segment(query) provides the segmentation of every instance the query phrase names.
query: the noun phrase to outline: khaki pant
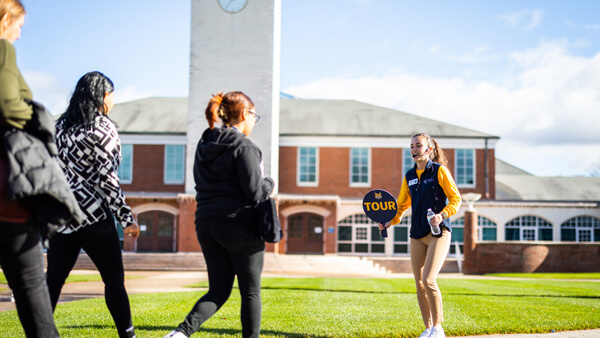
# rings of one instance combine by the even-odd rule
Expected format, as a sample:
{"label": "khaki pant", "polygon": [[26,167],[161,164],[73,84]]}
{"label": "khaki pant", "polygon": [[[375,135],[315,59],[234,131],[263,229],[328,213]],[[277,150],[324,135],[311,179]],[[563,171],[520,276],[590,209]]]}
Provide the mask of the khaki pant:
{"label": "khaki pant", "polygon": [[451,234],[447,229],[444,229],[441,238],[434,237],[430,234],[422,238],[418,239],[410,238],[411,258],[411,263],[414,277],[416,284],[418,302],[422,315],[424,323],[427,328],[441,324],[443,320],[442,301],[442,296],[437,284],[436,279],[441,269],[447,255],[450,246]]}

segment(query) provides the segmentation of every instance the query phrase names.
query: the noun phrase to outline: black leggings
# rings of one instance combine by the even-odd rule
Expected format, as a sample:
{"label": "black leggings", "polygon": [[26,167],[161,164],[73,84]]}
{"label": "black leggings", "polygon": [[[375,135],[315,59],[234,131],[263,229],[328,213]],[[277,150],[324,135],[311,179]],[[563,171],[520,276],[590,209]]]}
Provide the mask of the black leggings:
{"label": "black leggings", "polygon": [[135,337],[131,316],[130,306],[124,283],[124,270],[119,239],[112,216],[107,219],[84,227],[73,233],[69,234],[57,233],[52,237],[47,255],[48,259],[47,280],[52,306],[55,310],[63,285],[65,281],[76,262],[82,248],[94,263],[100,273],[105,286],[105,301],[114,321],[120,337]]}
{"label": "black leggings", "polygon": [[10,287],[14,294],[18,315],[27,337],[53,338],[59,336],[53,320],[52,311],[44,274],[44,261],[41,248],[39,227],[31,219],[24,223],[0,222],[0,264]]}
{"label": "black leggings", "polygon": [[197,228],[197,234],[207,266],[209,282],[209,290],[195,305],[177,330],[189,337],[198,330],[203,323],[219,310],[229,297],[231,293],[235,276],[238,278],[238,284],[241,296],[241,320],[243,337],[258,338],[260,333],[261,315],[261,275],[263,267],[265,244],[254,232],[249,230],[249,225],[230,224],[226,225],[215,225],[201,226]]}

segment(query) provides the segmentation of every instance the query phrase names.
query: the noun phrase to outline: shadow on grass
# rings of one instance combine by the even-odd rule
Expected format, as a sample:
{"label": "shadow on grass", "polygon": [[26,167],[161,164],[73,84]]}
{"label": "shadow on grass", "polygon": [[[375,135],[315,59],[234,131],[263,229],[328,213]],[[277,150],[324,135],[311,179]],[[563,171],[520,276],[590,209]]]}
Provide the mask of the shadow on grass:
{"label": "shadow on grass", "polygon": [[[325,338],[328,336],[317,335],[310,333],[294,333],[271,330],[261,330],[261,335],[271,335],[287,337],[298,337]],[[217,335],[228,335],[241,336],[242,332],[240,329],[229,329],[207,328],[201,328],[196,332],[201,333],[205,333]],[[111,329],[116,330],[113,325],[105,325],[91,324],[89,325],[76,325],[60,326],[60,328],[67,329]],[[139,326],[135,326],[136,331],[164,331],[166,334],[174,329],[174,326],[152,326],[143,325]]]}
{"label": "shadow on grass", "polygon": [[[492,297],[518,297],[541,298],[562,298],[585,299],[600,299],[600,296],[590,295],[542,295],[520,294],[494,294],[474,293],[444,292],[443,287],[441,292],[445,295],[466,296],[481,297],[479,296]],[[264,286],[260,289],[267,290],[276,290],[299,291],[331,292],[342,293],[377,294],[385,294],[398,295],[402,294],[409,295],[414,295],[415,291],[408,292],[400,291],[379,291],[373,290],[369,291],[365,290],[321,289],[298,287],[276,287]]]}

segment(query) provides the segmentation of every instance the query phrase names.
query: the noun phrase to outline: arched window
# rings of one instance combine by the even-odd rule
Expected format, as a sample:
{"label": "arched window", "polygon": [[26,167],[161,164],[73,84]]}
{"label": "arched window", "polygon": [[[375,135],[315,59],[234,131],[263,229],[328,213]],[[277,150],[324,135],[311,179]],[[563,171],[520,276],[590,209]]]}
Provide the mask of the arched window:
{"label": "arched window", "polygon": [[338,229],[338,253],[371,254],[385,254],[385,249],[384,240],[381,236],[377,224],[369,219],[363,214],[355,214],[349,216],[338,222],[337,231]]}
{"label": "arched window", "polygon": [[[486,217],[478,215],[478,240],[482,241],[497,241],[497,224]],[[456,253],[454,242],[458,242],[462,253],[463,252],[464,234],[464,217],[460,217],[452,221],[452,234],[451,239],[450,254],[452,255]]]}
{"label": "arched window", "polygon": [[561,241],[590,242],[600,242],[600,219],[589,216],[578,216],[572,218],[561,224]]}
{"label": "arched window", "polygon": [[496,223],[485,217],[478,215],[478,239],[481,241],[497,241],[497,227]]}
{"label": "arched window", "polygon": [[506,223],[505,230],[505,239],[508,241],[552,241],[553,237],[553,233],[552,224],[545,220],[539,217],[531,215],[517,217]]}

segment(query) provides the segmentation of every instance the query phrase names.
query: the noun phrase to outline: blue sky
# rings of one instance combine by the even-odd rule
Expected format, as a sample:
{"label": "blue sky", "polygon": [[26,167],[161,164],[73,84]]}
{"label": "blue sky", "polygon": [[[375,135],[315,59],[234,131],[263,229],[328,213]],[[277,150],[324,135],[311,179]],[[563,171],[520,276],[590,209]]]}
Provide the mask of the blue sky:
{"label": "blue sky", "polygon": [[[496,149],[497,157],[536,175],[553,176],[587,175],[600,162],[600,1],[412,1],[390,0],[282,0],[281,91],[303,98],[354,99],[439,120],[501,137]],[[24,0],[28,15],[20,40],[15,43],[19,64],[37,99],[48,106],[54,114],[62,112],[76,80],[87,71],[100,70],[113,79],[116,85],[116,99],[121,102],[150,96],[187,96],[188,90],[190,0],[165,2],[136,0],[72,1]]]}

